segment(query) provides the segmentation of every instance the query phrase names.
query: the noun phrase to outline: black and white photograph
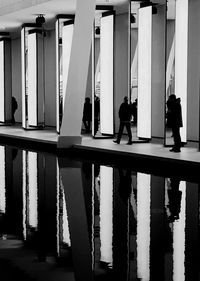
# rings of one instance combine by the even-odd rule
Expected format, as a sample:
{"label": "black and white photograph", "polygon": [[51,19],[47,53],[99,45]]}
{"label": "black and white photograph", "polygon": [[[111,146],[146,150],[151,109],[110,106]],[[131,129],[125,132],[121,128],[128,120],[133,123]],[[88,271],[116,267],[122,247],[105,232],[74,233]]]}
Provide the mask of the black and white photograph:
{"label": "black and white photograph", "polygon": [[0,281],[200,281],[200,49],[200,0],[0,0]]}

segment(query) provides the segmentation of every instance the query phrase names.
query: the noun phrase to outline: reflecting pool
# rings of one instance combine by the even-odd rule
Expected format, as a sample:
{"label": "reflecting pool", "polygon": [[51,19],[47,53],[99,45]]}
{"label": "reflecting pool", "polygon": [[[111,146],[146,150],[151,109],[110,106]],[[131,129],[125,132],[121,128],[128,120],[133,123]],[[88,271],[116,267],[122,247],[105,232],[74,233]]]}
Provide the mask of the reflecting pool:
{"label": "reflecting pool", "polygon": [[59,157],[54,154],[19,149],[9,146],[0,146],[0,267],[1,281],[12,281],[17,280],[66,281],[105,281],[113,280],[120,281],[156,281],[199,281],[199,182],[186,181],[179,177],[174,176],[165,177],[153,174],[149,174],[119,166],[103,165],[98,162],[91,162],[86,159],[78,160],[71,157]]}

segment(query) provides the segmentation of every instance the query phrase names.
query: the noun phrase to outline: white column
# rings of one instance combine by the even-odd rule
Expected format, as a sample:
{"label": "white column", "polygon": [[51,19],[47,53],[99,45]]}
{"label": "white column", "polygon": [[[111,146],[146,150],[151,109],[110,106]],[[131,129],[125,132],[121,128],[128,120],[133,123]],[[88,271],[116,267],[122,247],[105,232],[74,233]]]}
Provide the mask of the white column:
{"label": "white column", "polygon": [[5,38],[0,40],[0,101],[1,99],[0,108],[0,122],[6,122],[10,121],[12,117],[11,98],[12,95],[11,84],[11,43],[9,39]]}
{"label": "white column", "polygon": [[37,109],[37,61],[37,33],[33,33],[28,35],[28,125],[33,126],[37,126],[38,122]]}
{"label": "white column", "polygon": [[[66,87],[68,78],[69,66],[71,52],[72,42],[73,35],[74,25],[72,22],[71,24],[67,24],[63,26],[62,31],[62,62],[63,70],[62,75],[63,81],[63,106],[64,107],[65,101],[66,91]],[[63,107],[63,112],[64,110],[64,109]]]}
{"label": "white column", "polygon": [[5,122],[5,113],[4,115],[5,109],[5,105],[4,94],[5,96],[4,87],[4,41],[0,41],[0,101],[1,99],[0,108],[0,122]]}
{"label": "white column", "polygon": [[147,7],[139,9],[139,14],[138,19],[139,17],[138,30],[138,137],[145,138],[151,138],[151,69],[152,61],[151,63],[152,55],[152,6]]}
{"label": "white column", "polygon": [[21,58],[22,76],[22,127],[25,128],[26,128],[27,124],[26,119],[26,59],[25,61],[26,54],[26,50],[25,48],[26,44],[25,40],[26,36],[26,30],[24,26],[21,31]]}
{"label": "white column", "polygon": [[100,47],[100,86],[100,130],[102,134],[108,134],[112,135],[114,133],[113,122],[113,78],[114,80],[113,73],[113,43],[114,21],[114,15],[101,16],[101,24]]}
{"label": "white column", "polygon": [[187,90],[188,68],[188,0],[176,0],[176,9],[175,32],[175,95],[180,98],[181,98],[182,112],[183,124],[183,128],[181,128],[181,140],[186,143],[187,139]]}

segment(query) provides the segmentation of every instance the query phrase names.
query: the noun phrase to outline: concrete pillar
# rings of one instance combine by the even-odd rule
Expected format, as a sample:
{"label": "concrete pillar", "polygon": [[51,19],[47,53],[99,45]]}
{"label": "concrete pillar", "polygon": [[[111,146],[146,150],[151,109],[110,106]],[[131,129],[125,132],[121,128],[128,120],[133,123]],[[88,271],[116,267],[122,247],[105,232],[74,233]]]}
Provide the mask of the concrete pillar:
{"label": "concrete pillar", "polygon": [[151,127],[151,133],[152,137],[164,138],[164,127],[165,105],[165,79],[166,75],[165,58],[165,40],[166,18],[166,5],[157,5],[157,14],[152,14],[152,63],[151,70],[152,74],[151,81],[152,93],[151,91],[152,96],[151,105],[151,116],[152,120]]}
{"label": "concrete pillar", "polygon": [[123,101],[124,96],[129,96],[129,60],[128,47],[129,41],[128,36],[129,38],[129,31],[128,33],[129,26],[128,22],[129,18],[128,9],[128,4],[126,10],[126,12],[122,14],[116,14],[115,21],[114,44],[114,131],[118,133],[119,125],[119,119],[118,112],[120,105]]}
{"label": "concrete pillar", "polygon": [[0,109],[0,122],[4,123],[10,121],[11,121],[12,117],[11,98],[12,94],[11,83],[11,40],[7,38],[2,38],[4,39],[0,39],[0,96],[1,100]]}
{"label": "concrete pillar", "polygon": [[77,0],[75,21],[71,55],[69,66],[68,79],[65,91],[66,91],[67,95],[65,100],[64,109],[64,113],[62,122],[61,131],[58,141],[58,147],[68,147],[76,143],[81,143],[81,135],[80,137],[81,130],[83,107],[87,85],[88,69],[89,65],[91,45],[92,39],[92,32],[95,13],[95,1],[91,0],[87,1]]}
{"label": "concrete pillar", "polygon": [[200,89],[199,91],[200,79],[200,37],[198,31],[200,27],[200,2],[197,0],[189,0],[188,11],[188,54],[187,59],[188,57],[187,80],[187,139],[189,140],[198,141],[199,139],[199,95]]}

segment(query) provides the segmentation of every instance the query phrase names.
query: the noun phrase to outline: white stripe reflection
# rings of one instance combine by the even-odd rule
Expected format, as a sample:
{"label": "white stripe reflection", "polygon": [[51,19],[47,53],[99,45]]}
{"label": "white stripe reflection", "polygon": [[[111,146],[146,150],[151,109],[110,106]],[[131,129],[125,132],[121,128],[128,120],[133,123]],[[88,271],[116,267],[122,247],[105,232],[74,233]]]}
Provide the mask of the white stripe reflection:
{"label": "white stripe reflection", "polygon": [[179,220],[176,220],[173,224],[173,251],[174,249],[173,256],[173,281],[184,281],[185,279],[185,232],[186,212],[186,182],[181,181],[180,184],[179,189],[182,193],[181,205],[180,216]]}
{"label": "white stripe reflection", "polygon": [[62,192],[63,196],[63,242],[67,244],[69,246],[71,246],[71,242],[70,238],[69,227],[68,218],[66,204],[64,189],[62,187],[63,193]]}
{"label": "white stripe reflection", "polygon": [[55,24],[55,29],[56,47],[56,128],[59,133],[60,129],[59,114],[60,98],[60,60],[59,53],[60,55],[59,48],[60,48],[59,43],[59,20],[57,20]]}
{"label": "white stripe reflection", "polygon": [[27,167],[26,155],[28,153],[25,151],[23,151],[22,156],[22,174],[23,172],[22,178],[23,176],[22,183],[22,189],[23,205],[22,213],[23,219],[22,217],[23,223],[22,221],[23,227],[23,235],[25,241],[27,237],[27,233],[26,218],[26,213],[27,203],[26,199],[27,195],[27,173],[26,175]]}
{"label": "white stripe reflection", "polygon": [[28,185],[28,221],[29,225],[35,228],[37,228],[38,224],[38,182],[37,157],[37,153],[33,152],[28,152],[27,157],[27,165]]}
{"label": "white stripe reflection", "polygon": [[143,174],[138,172],[137,177],[137,277],[144,281],[148,281],[150,278],[150,267],[149,269],[150,263],[150,199],[150,190],[151,192],[150,182],[151,178],[150,175]]}
{"label": "white stripe reflection", "polygon": [[100,251],[101,252],[100,256],[100,260],[107,263],[111,266],[113,263],[112,241],[113,237],[113,216],[112,218],[113,212],[113,168],[109,167],[101,166],[100,169],[100,240],[101,244]]}

